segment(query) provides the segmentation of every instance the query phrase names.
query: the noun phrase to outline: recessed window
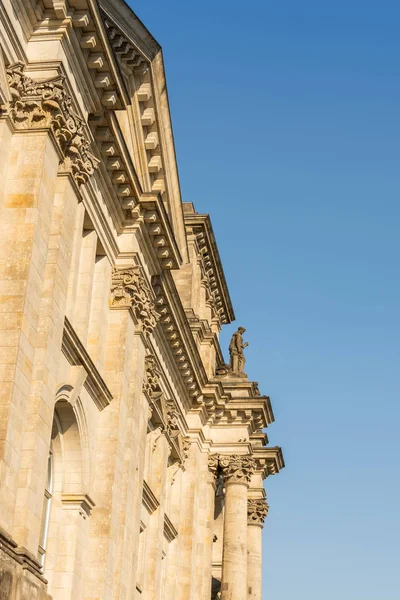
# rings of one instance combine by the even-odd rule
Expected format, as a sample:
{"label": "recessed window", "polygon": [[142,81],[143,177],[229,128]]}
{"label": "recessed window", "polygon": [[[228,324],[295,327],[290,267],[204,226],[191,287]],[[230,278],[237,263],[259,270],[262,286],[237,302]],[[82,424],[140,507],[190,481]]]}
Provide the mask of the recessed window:
{"label": "recessed window", "polygon": [[48,461],[47,476],[44,494],[40,539],[38,549],[38,555],[39,561],[42,567],[44,566],[48,536],[50,513],[52,495],[53,483],[53,464],[52,451],[50,450]]}

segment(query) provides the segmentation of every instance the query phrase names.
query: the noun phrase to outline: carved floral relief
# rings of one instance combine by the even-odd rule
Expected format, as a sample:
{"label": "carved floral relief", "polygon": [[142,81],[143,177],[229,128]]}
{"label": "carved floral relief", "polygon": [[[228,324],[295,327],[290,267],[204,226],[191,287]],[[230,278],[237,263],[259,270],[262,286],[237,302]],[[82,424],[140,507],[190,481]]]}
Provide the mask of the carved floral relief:
{"label": "carved floral relief", "polygon": [[85,183],[94,172],[98,165],[99,161],[90,151],[90,144],[85,135],[85,123],[74,110],[71,97],[66,93],[64,79],[61,75],[46,81],[35,81],[24,74],[22,64],[18,63],[7,69],[7,78],[12,98],[8,106],[9,112],[16,128],[21,129],[50,128],[53,132],[64,157],[60,167],[61,172],[71,172],[79,185]]}
{"label": "carved floral relief", "polygon": [[149,287],[145,279],[141,273],[139,267],[129,267],[127,268],[114,268],[112,272],[111,291],[111,307],[116,308],[132,308],[137,320],[146,334],[150,334],[156,325],[160,316],[155,307]]}
{"label": "carved floral relief", "polygon": [[268,514],[269,507],[265,499],[248,499],[248,524],[252,525],[256,525],[263,526],[264,521]]}
{"label": "carved floral relief", "polygon": [[219,460],[219,464],[222,469],[225,483],[244,483],[249,486],[251,477],[255,471],[256,466],[254,459],[245,455],[220,455]]}

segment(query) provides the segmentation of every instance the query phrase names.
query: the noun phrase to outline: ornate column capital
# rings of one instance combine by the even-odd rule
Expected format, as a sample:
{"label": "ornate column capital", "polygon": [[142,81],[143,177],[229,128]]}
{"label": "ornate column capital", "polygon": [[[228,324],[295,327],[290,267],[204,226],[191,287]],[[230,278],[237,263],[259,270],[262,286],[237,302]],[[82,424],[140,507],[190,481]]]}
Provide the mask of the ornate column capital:
{"label": "ornate column capital", "polygon": [[219,464],[219,459],[218,455],[214,454],[212,454],[208,456],[208,477],[207,482],[215,486],[216,485],[217,475]]}
{"label": "ornate column capital", "polygon": [[248,499],[248,506],[247,510],[248,516],[248,525],[256,525],[262,527],[265,519],[268,515],[269,507],[265,498],[259,499]]}
{"label": "ornate column capital", "polygon": [[111,295],[110,302],[111,308],[132,308],[135,316],[143,332],[147,335],[151,333],[156,325],[160,315],[156,310],[150,289],[138,266],[133,266],[129,267],[114,268],[111,277]]}
{"label": "ornate column capital", "polygon": [[251,478],[256,468],[256,463],[252,457],[244,455],[219,455],[219,464],[222,470],[224,479],[225,485],[232,483],[243,484],[249,487]]}
{"label": "ornate column capital", "polygon": [[24,130],[31,129],[49,128],[53,133],[63,157],[60,167],[61,172],[71,173],[78,185],[86,183],[100,162],[90,151],[90,143],[85,132],[85,122],[74,109],[72,99],[66,91],[65,78],[61,75],[46,81],[35,81],[24,74],[22,62],[7,68],[7,78],[12,100],[7,104],[7,108],[16,129]]}

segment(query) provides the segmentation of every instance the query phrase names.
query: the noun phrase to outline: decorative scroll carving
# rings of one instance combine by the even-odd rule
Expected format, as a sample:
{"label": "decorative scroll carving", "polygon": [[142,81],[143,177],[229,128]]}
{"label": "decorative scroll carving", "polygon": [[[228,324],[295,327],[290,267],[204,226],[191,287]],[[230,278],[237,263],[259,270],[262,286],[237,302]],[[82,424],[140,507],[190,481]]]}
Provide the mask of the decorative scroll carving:
{"label": "decorative scroll carving", "polygon": [[46,81],[34,81],[23,73],[22,64],[18,63],[7,69],[7,78],[12,98],[8,105],[9,112],[16,128],[21,129],[50,128],[53,132],[64,157],[60,167],[61,172],[71,172],[79,185],[85,183],[94,172],[100,162],[90,151],[90,143],[87,139],[84,132],[85,123],[73,109],[72,100],[65,90],[64,79],[61,75]]}
{"label": "decorative scroll carving", "polygon": [[219,460],[219,464],[222,469],[225,484],[230,483],[243,483],[249,486],[251,477],[255,470],[255,461],[251,457],[242,455],[220,455]]}
{"label": "decorative scroll carving", "polygon": [[167,432],[172,438],[176,437],[179,433],[179,414],[176,409],[175,404],[173,400],[166,400],[167,426]]}
{"label": "decorative scroll carving", "polygon": [[114,268],[112,272],[111,291],[111,298],[110,303],[112,308],[128,308],[132,307],[135,316],[146,335],[150,334],[156,325],[160,316],[156,310],[150,289],[145,279],[141,273],[139,267],[129,267],[127,268]]}
{"label": "decorative scroll carving", "polygon": [[269,509],[269,505],[267,504],[266,499],[248,499],[248,525],[258,525],[262,527],[265,519],[267,517]]}
{"label": "decorative scroll carving", "polygon": [[209,477],[208,482],[215,485],[217,479],[219,467],[219,460],[218,455],[213,454],[208,456],[208,461]]}

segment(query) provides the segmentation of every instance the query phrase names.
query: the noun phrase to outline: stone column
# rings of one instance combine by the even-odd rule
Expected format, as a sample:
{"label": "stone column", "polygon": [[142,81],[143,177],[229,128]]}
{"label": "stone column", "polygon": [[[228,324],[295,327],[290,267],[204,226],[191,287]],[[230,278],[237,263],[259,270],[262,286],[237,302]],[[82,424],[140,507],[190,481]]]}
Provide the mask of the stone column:
{"label": "stone column", "polygon": [[247,493],[251,477],[255,469],[254,461],[248,456],[231,455],[229,456],[220,456],[219,462],[223,472],[225,487],[225,505],[223,551],[222,565],[221,600],[245,600],[247,596]]}
{"label": "stone column", "polygon": [[211,594],[212,572],[212,560],[213,530],[215,503],[216,479],[218,464],[218,455],[210,455],[208,458],[208,471],[206,495],[206,524],[205,522],[206,531],[204,549],[203,580],[202,593],[202,600],[209,600]]}
{"label": "stone column", "polygon": [[260,499],[248,499],[248,523],[247,530],[248,548],[247,571],[247,587],[248,589],[247,600],[262,600],[262,531],[264,520],[268,513],[268,505],[264,497]]}

